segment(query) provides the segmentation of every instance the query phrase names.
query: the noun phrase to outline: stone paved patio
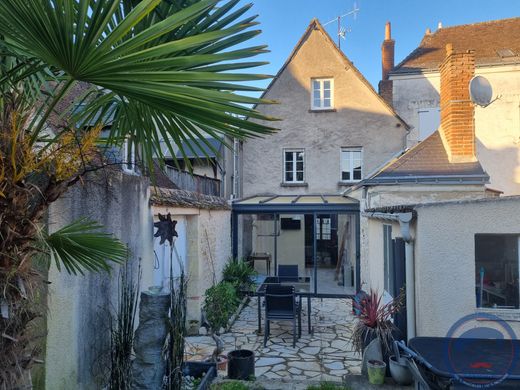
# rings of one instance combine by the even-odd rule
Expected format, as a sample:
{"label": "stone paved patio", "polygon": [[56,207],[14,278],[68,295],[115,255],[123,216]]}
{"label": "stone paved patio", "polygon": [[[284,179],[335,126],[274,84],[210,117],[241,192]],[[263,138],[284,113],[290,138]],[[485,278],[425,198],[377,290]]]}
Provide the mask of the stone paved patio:
{"label": "stone paved patio", "polygon": [[[256,357],[256,376],[270,379],[326,381],[341,381],[344,375],[353,374],[360,374],[361,356],[353,351],[349,340],[353,325],[353,316],[351,310],[351,301],[346,299],[312,299],[312,321],[314,333],[309,335],[307,329],[307,316],[305,299],[302,312],[302,336],[298,341],[295,348],[292,347],[292,326],[290,322],[271,322],[271,334],[266,348],[263,348],[263,335],[257,335],[257,299],[253,298],[243,310],[239,317],[232,327],[230,332],[223,335],[223,339],[225,343],[225,353],[237,348],[254,350]],[[187,338],[187,352],[190,360],[200,360],[211,353],[214,347],[213,340],[207,336],[196,336]]]}

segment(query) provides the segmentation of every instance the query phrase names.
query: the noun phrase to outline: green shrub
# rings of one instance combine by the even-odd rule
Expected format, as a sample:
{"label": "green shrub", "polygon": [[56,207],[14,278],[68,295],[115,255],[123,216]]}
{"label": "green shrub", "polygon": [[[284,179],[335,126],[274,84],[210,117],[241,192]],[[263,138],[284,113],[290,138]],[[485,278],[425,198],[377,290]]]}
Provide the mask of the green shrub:
{"label": "green shrub", "polygon": [[323,382],[318,385],[314,385],[307,387],[307,390],[350,390],[350,388],[339,384],[328,382]]}
{"label": "green shrub", "polygon": [[233,284],[233,285],[238,293],[241,288],[249,289],[253,286],[252,278],[258,274],[251,265],[241,259],[231,259],[226,265],[223,271],[223,280]]}
{"label": "green shrub", "polygon": [[223,281],[206,290],[204,301],[203,309],[205,313],[207,321],[214,333],[219,331],[220,328],[226,328],[229,320],[232,315],[238,307],[239,301],[235,288],[230,282]]}

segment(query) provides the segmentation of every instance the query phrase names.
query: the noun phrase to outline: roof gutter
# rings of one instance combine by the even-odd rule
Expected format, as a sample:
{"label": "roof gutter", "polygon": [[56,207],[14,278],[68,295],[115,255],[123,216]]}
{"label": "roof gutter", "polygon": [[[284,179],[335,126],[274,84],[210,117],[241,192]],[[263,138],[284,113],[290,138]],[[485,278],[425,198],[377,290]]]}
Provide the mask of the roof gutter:
{"label": "roof gutter", "polygon": [[397,213],[368,212],[370,213],[363,213],[364,217],[387,221],[395,221],[399,223],[402,237],[405,242],[406,282],[405,280],[406,289],[407,331],[408,341],[416,335],[415,298],[415,279],[414,240],[411,234],[410,225],[414,217],[413,212]]}
{"label": "roof gutter", "polygon": [[395,176],[367,179],[363,181],[363,185],[392,185],[405,183],[418,184],[465,184],[463,185],[472,184],[483,184],[489,182],[489,175],[476,174],[474,175],[438,175],[434,176],[426,175],[402,176]]}

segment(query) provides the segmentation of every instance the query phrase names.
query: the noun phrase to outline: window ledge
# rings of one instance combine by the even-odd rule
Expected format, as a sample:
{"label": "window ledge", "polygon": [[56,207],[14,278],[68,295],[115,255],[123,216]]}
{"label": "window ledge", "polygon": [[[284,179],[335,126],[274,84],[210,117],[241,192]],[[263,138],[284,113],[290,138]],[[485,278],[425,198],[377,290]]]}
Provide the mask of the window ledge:
{"label": "window ledge", "polygon": [[289,183],[283,182],[279,185],[282,187],[308,187],[308,183],[304,182],[300,183]]}
{"label": "window ledge", "polygon": [[[520,309],[515,309],[493,308],[477,308],[474,313],[483,313],[493,315],[505,321],[509,321],[520,322]],[[482,319],[477,319],[477,321],[493,321],[487,318],[480,318]]]}
{"label": "window ledge", "polygon": [[337,110],[335,109],[309,109],[308,112],[311,113],[326,113],[337,112]]}
{"label": "window ledge", "polygon": [[338,186],[342,186],[347,187],[353,186],[359,183],[362,180],[357,180],[359,181],[348,182],[344,181],[340,181],[338,182]]}

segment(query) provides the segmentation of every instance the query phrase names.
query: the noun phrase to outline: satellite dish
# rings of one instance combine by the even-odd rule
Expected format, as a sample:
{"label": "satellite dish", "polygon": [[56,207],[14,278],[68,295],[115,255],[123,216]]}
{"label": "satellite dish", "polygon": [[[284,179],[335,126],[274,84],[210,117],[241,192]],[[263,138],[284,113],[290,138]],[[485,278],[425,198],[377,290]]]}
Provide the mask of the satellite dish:
{"label": "satellite dish", "polygon": [[469,85],[471,101],[476,104],[484,107],[490,104],[492,100],[493,92],[492,87],[489,81],[485,77],[481,76],[474,76],[470,81]]}

